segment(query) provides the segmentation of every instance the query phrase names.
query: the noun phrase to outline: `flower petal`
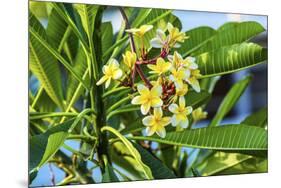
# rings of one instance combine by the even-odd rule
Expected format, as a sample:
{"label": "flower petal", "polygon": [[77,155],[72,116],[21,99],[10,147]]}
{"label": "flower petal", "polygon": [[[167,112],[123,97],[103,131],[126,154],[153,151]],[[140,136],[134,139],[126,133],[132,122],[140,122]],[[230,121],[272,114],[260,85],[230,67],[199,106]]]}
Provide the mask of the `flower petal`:
{"label": "flower petal", "polygon": [[160,86],[154,86],[153,88],[152,86],[151,93],[153,96],[161,96],[162,92],[162,87]]}
{"label": "flower petal", "polygon": [[197,92],[199,93],[200,92],[200,88],[199,81],[197,80],[193,80],[193,82],[191,84],[192,88]]}
{"label": "flower petal", "polygon": [[137,96],[133,98],[131,102],[133,104],[137,104],[135,105],[142,104],[142,100],[141,96]]}
{"label": "flower petal", "polygon": [[188,118],[185,119],[187,120],[184,120],[180,121],[179,125],[181,126],[179,127],[186,128],[187,128],[189,124]]}
{"label": "flower petal", "polygon": [[173,115],[171,119],[171,122],[172,126],[176,127],[178,123],[178,121],[176,117],[176,115]]}
{"label": "flower petal", "polygon": [[187,106],[189,107],[186,107],[186,111],[187,111],[186,115],[188,115],[192,113],[193,109],[191,106]]}
{"label": "flower petal", "polygon": [[165,32],[163,30],[159,29],[157,29],[156,32],[157,37],[159,38],[162,43],[165,41],[166,37]]}
{"label": "flower petal", "polygon": [[146,131],[146,135],[149,136],[150,136],[154,134],[156,130],[154,126],[151,126],[147,127],[145,131]]}
{"label": "flower petal", "polygon": [[174,113],[178,113],[178,107],[179,109],[178,105],[173,103],[174,104],[169,105],[169,107],[168,108],[170,112]]}
{"label": "flower petal", "polygon": [[102,76],[100,80],[96,83],[96,85],[100,85],[104,83],[107,79],[109,77],[105,76]]}
{"label": "flower petal", "polygon": [[116,69],[118,70],[114,71],[113,75],[113,79],[117,80],[118,79],[123,75],[121,74],[123,74],[121,69]]}
{"label": "flower petal", "polygon": [[149,89],[145,86],[142,84],[138,84],[137,87],[138,92],[142,95],[145,94],[149,93]]}
{"label": "flower petal", "polygon": [[146,66],[148,67],[148,68],[155,71],[156,69],[157,71],[157,66],[155,65],[150,64]]}
{"label": "flower petal", "polygon": [[150,43],[152,47],[157,48],[162,48],[163,46],[163,44],[159,38],[154,38],[152,39],[151,39]]}
{"label": "flower petal", "polygon": [[146,116],[146,117],[142,119],[142,123],[146,126],[152,126],[154,123],[154,117],[152,116]]}
{"label": "flower petal", "polygon": [[149,103],[145,103],[141,105],[141,111],[143,115],[145,115],[149,112],[150,108],[151,107]]}
{"label": "flower petal", "polygon": [[162,128],[159,128],[156,130],[157,136],[158,134],[161,138],[165,138],[166,134],[166,131],[164,127],[160,127]]}
{"label": "flower petal", "polygon": [[184,96],[180,96],[179,101],[179,106],[183,108],[185,107],[185,100]]}
{"label": "flower petal", "polygon": [[163,105],[163,101],[158,97],[154,97],[151,101],[151,106],[154,107],[159,107]]}
{"label": "flower petal", "polygon": [[154,116],[158,119],[160,119],[162,117],[163,113],[162,109],[163,108],[157,107],[155,108],[154,109]]}
{"label": "flower petal", "polygon": [[163,117],[161,122],[162,124],[162,126],[166,126],[170,124],[171,122],[171,118],[169,117]]}
{"label": "flower petal", "polygon": [[108,88],[110,84],[111,80],[111,78],[108,78],[105,84],[105,88]]}

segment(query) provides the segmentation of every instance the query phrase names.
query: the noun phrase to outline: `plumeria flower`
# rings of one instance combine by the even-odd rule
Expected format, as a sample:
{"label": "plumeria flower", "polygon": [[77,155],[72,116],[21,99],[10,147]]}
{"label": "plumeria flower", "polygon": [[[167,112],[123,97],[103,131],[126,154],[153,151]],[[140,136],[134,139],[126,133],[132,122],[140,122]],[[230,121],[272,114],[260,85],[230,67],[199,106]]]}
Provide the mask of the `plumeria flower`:
{"label": "plumeria flower", "polygon": [[108,88],[109,84],[110,86],[111,79],[115,80],[119,79],[122,75],[123,74],[121,69],[119,68],[119,64],[117,60],[113,59],[111,59],[108,64],[109,65],[104,65],[102,69],[104,76],[102,76],[100,80],[96,83],[96,85],[100,85],[106,82],[105,84],[105,88]]}
{"label": "plumeria flower", "polygon": [[123,53],[122,57],[123,55],[123,59],[124,65],[125,63],[127,67],[131,70],[136,62],[137,58],[136,53],[130,51],[126,51],[125,56]]}
{"label": "plumeria flower", "polygon": [[169,111],[173,113],[174,114],[171,119],[172,126],[176,126],[178,125],[183,128],[187,128],[189,124],[188,118],[187,116],[192,113],[192,108],[191,106],[185,107],[185,100],[183,96],[181,96],[179,100],[179,105],[178,105],[174,103],[169,106]]}
{"label": "plumeria flower", "polygon": [[200,72],[201,71],[197,69],[195,70],[191,70],[191,73],[190,78],[189,76],[186,80],[192,87],[196,92],[200,92],[200,87],[198,79],[201,75]]}
{"label": "plumeria flower", "polygon": [[178,28],[174,27],[171,23],[168,23],[167,26],[167,28],[169,32],[170,39],[169,43],[170,45],[168,46],[180,47],[180,44],[177,43],[179,42],[181,43],[184,42],[184,40],[189,38],[190,37],[186,36],[184,32],[180,32]]}
{"label": "plumeria flower", "polygon": [[183,84],[183,80],[184,80],[188,79],[190,75],[190,71],[182,68],[177,69],[176,70],[173,66],[170,71],[171,71],[172,74],[169,77],[169,79],[175,83],[175,85],[177,88],[182,86]]}
{"label": "plumeria flower", "polygon": [[149,111],[151,107],[159,107],[163,105],[163,102],[160,97],[162,94],[162,87],[157,85],[152,87],[150,91],[145,85],[139,84],[137,87],[137,89],[140,94],[140,95],[133,98],[131,102],[132,104],[141,105],[141,111],[143,115],[146,115]]}
{"label": "plumeria flower", "polygon": [[156,131],[156,134],[163,138],[166,136],[166,132],[165,127],[166,126],[171,123],[171,118],[169,117],[163,117],[162,118],[163,114],[161,107],[157,108],[154,108],[154,112],[153,115],[146,116],[142,121],[145,126],[147,126],[146,130],[146,134],[149,136],[153,135]]}
{"label": "plumeria flower", "polygon": [[188,91],[188,85],[187,84],[183,84],[177,88],[176,89],[176,96],[180,96],[179,97],[186,95],[186,94]]}
{"label": "plumeria flower", "polygon": [[208,113],[203,111],[201,107],[198,108],[192,112],[192,116],[194,121],[198,121],[206,118]]}
{"label": "plumeria flower", "polygon": [[168,43],[169,37],[167,37],[164,31],[160,29],[157,29],[156,32],[156,37],[152,39],[151,39],[150,43],[152,47],[157,48],[165,48],[165,47]]}
{"label": "plumeria flower", "polygon": [[151,30],[153,27],[153,25],[143,25],[139,28],[134,28],[128,29],[125,31],[133,34],[141,38],[142,36],[143,38],[144,34]]}
{"label": "plumeria flower", "polygon": [[194,57],[190,57],[190,56],[186,58],[182,61],[182,66],[190,70],[193,70],[198,69],[198,66],[195,62],[196,59]]}
{"label": "plumeria flower", "polygon": [[181,55],[177,52],[175,50],[174,55],[168,55],[168,59],[172,64],[175,68],[178,68],[182,66],[183,64],[183,59]]}
{"label": "plumeria flower", "polygon": [[147,65],[148,68],[152,70],[153,71],[148,72],[152,74],[156,74],[160,75],[168,71],[171,67],[171,63],[167,62],[164,62],[166,61],[162,58],[158,58],[155,65],[153,64],[151,64]]}

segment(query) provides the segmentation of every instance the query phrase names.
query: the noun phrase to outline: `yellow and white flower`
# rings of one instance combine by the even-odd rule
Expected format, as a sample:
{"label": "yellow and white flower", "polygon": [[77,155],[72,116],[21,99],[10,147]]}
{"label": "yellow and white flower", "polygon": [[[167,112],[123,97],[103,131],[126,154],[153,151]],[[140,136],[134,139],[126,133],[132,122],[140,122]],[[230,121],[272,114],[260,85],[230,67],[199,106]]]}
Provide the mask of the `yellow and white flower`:
{"label": "yellow and white flower", "polygon": [[192,70],[198,69],[198,66],[195,62],[196,59],[193,57],[190,56],[186,58],[182,61],[182,66],[187,69]]}
{"label": "yellow and white flower", "polygon": [[166,136],[166,132],[165,127],[166,126],[171,123],[171,118],[169,117],[163,117],[162,118],[163,114],[161,107],[157,108],[154,108],[154,112],[153,115],[147,116],[142,120],[143,124],[148,127],[146,129],[146,134],[149,136],[153,135],[156,131],[156,134],[163,138]]}
{"label": "yellow and white flower", "polygon": [[153,27],[153,25],[143,25],[139,28],[134,28],[128,29],[125,31],[133,34],[141,38],[142,36],[143,38],[144,34],[151,30]]}
{"label": "yellow and white flower", "polygon": [[192,87],[196,92],[200,92],[201,88],[200,90],[200,85],[198,79],[201,75],[200,72],[201,71],[197,69],[195,70],[191,70],[191,73],[190,78],[189,76],[186,80]]}
{"label": "yellow and white flower", "polygon": [[169,71],[169,70],[171,67],[171,63],[167,62],[162,58],[158,58],[155,65],[153,64],[151,64],[147,65],[148,68],[152,70],[153,71],[148,72],[152,74],[156,74],[160,75],[168,71]]}
{"label": "yellow and white flower", "polygon": [[157,85],[152,87],[150,91],[145,85],[139,84],[137,87],[138,91],[140,94],[140,95],[133,98],[131,102],[132,104],[141,105],[141,111],[143,115],[146,115],[149,111],[151,107],[159,107],[163,105],[163,102],[160,97],[162,94],[162,87]]}
{"label": "yellow and white flower", "polygon": [[187,116],[192,113],[192,107],[190,106],[186,107],[185,104],[185,100],[183,96],[181,96],[179,100],[179,105],[178,105],[174,103],[169,106],[169,111],[173,113],[174,114],[171,119],[172,126],[176,126],[178,125],[183,128],[187,128],[189,124],[188,118]]}
{"label": "yellow and white flower", "polygon": [[198,108],[192,112],[192,116],[194,121],[197,121],[207,118],[207,114],[209,114],[207,112],[203,111],[201,107]]}
{"label": "yellow and white flower", "polygon": [[137,59],[136,53],[130,51],[126,51],[125,56],[123,53],[122,57],[123,55],[123,61],[126,66],[131,70],[135,64]]}
{"label": "yellow and white flower", "polygon": [[168,55],[168,59],[172,64],[175,68],[180,68],[182,66],[182,62],[183,60],[181,55],[176,51],[175,51],[173,55]]}
{"label": "yellow and white flower", "polygon": [[186,95],[186,94],[188,91],[188,85],[186,84],[182,84],[182,85],[176,88],[176,96],[180,96],[179,97]]}
{"label": "yellow and white flower", "polygon": [[100,85],[106,82],[105,84],[105,88],[108,88],[109,84],[110,86],[111,79],[116,80],[120,78],[121,78],[122,74],[123,74],[121,69],[119,68],[119,64],[117,60],[113,59],[111,59],[108,64],[109,65],[104,65],[102,70],[104,75],[105,76],[102,76],[100,80],[96,83],[96,85]]}
{"label": "yellow and white flower", "polygon": [[157,29],[156,32],[156,37],[152,39],[151,39],[150,43],[152,47],[157,48],[164,48],[166,44],[167,46],[168,44],[168,38],[163,30],[159,29]]}
{"label": "yellow and white flower", "polygon": [[169,46],[174,46],[172,47],[176,48],[180,47],[180,44],[178,42],[182,43],[183,41],[184,43],[184,40],[189,38],[190,37],[186,36],[184,32],[180,32],[178,28],[174,27],[171,23],[168,23],[167,26],[167,28],[169,32]]}
{"label": "yellow and white flower", "polygon": [[183,84],[183,80],[184,80],[188,79],[190,75],[190,71],[182,68],[177,69],[176,70],[173,66],[170,71],[171,71],[172,74],[169,77],[169,79],[175,83],[176,88],[178,88],[182,86]]}

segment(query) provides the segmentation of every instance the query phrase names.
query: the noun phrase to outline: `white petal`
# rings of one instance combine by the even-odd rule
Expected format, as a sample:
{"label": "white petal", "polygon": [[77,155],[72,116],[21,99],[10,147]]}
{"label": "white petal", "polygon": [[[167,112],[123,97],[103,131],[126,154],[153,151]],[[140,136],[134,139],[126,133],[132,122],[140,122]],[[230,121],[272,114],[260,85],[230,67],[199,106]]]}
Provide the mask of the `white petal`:
{"label": "white petal", "polygon": [[111,80],[111,78],[108,78],[105,84],[105,88],[108,88],[110,84]]}
{"label": "white petal", "polygon": [[163,43],[165,41],[166,37],[165,33],[163,33],[165,32],[160,29],[158,29],[156,30],[157,36],[161,41]]}
{"label": "white petal", "polygon": [[117,80],[118,79],[123,75],[121,74],[123,74],[121,69],[119,69],[115,71],[113,75],[113,79]]}
{"label": "white petal", "polygon": [[170,62],[173,62],[173,55],[168,55],[167,57]]}
{"label": "white petal", "polygon": [[138,84],[137,87],[137,89],[139,93],[144,93],[142,92],[148,91],[148,88],[142,84]]}
{"label": "white petal", "polygon": [[154,86],[151,90],[151,92],[154,96],[154,94],[158,96],[160,96],[162,93],[162,87],[158,85]]}
{"label": "white petal", "polygon": [[164,127],[163,128],[156,130],[157,136],[158,134],[161,138],[165,138],[166,134],[166,131]]}
{"label": "white petal", "polygon": [[185,100],[184,96],[181,96],[179,99],[179,104],[181,107],[185,107]]}
{"label": "white petal", "polygon": [[118,68],[119,66],[119,64],[117,60],[113,58],[109,60],[109,66],[113,67],[114,68]]}
{"label": "white petal", "polygon": [[179,125],[183,128],[187,128],[189,124],[188,118],[185,119],[187,120],[184,120],[180,121]]}
{"label": "white petal", "polygon": [[152,116],[146,116],[146,117],[142,119],[142,123],[146,126],[151,126],[153,123],[154,117]]}
{"label": "white petal", "polygon": [[174,48],[180,48],[182,46],[178,43],[175,43],[173,47]]}
{"label": "white petal", "polygon": [[105,77],[104,75],[96,84],[96,85],[100,85],[104,83],[107,79],[106,75]]}
{"label": "white petal", "polygon": [[147,127],[145,131],[146,131],[146,135],[149,136],[153,135],[155,132],[155,128],[153,127]]}
{"label": "white petal", "polygon": [[168,21],[167,28],[170,33],[173,28],[173,25],[169,22]]}
{"label": "white petal", "polygon": [[131,102],[133,104],[141,104],[141,97],[139,96],[137,96],[133,98]]}
{"label": "white petal", "polygon": [[171,122],[172,126],[176,127],[178,123],[176,116],[177,115],[173,115],[171,119]]}
{"label": "white petal", "polygon": [[160,40],[159,38],[153,38],[150,42],[151,46],[155,48],[162,48],[163,46],[163,45]]}
{"label": "white petal", "polygon": [[199,93],[200,92],[200,88],[199,81],[197,80],[192,83],[191,84],[192,88],[197,92]]}
{"label": "white petal", "polygon": [[170,112],[175,113],[176,113],[178,109],[178,105],[176,104],[171,104],[171,106],[170,104],[168,108]]}
{"label": "white petal", "polygon": [[154,108],[154,116],[157,117],[161,118],[163,114],[162,109],[161,107],[156,107],[158,108]]}
{"label": "white petal", "polygon": [[141,107],[141,111],[143,115],[146,115],[148,113],[150,109],[150,104],[149,106],[146,102],[145,104],[142,104]]}
{"label": "white petal", "polygon": [[186,107],[187,113],[186,115],[188,115],[192,113],[193,109],[191,106],[187,106],[189,107]]}

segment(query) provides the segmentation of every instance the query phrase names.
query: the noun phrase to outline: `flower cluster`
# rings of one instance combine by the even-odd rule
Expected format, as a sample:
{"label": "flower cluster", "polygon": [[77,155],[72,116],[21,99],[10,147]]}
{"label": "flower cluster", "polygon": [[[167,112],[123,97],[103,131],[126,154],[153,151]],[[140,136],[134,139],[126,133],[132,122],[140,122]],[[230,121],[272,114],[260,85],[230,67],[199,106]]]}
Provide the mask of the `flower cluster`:
{"label": "flower cluster", "polygon": [[[175,49],[172,55],[168,53],[173,49],[179,48],[184,41],[189,38],[185,33],[180,31],[169,22],[165,30],[157,29],[156,32],[156,37],[150,41],[151,47],[162,49],[159,55],[152,59],[146,59],[146,54],[141,53],[141,57],[137,57],[137,52],[133,51],[126,51],[123,55],[123,63],[127,69],[122,71],[119,67],[119,63],[115,59],[111,59],[108,64],[103,67],[103,75],[96,85],[100,85],[105,82],[105,87],[108,88],[111,80],[120,80],[125,70],[125,77],[120,82],[125,86],[129,86],[135,89],[134,80],[137,73],[139,75],[143,82],[137,84],[136,90],[138,95],[133,98],[131,102],[134,105],[140,105],[141,114],[146,115],[141,122],[146,126],[146,134],[149,136],[155,133],[162,137],[162,138],[166,136],[166,132],[165,127],[170,124],[175,127],[179,127],[183,130],[189,126],[189,119],[192,117],[194,121],[206,118],[206,113],[200,108],[193,110],[191,106],[186,105],[187,94],[190,89],[192,89],[197,92],[200,92],[200,85],[198,80],[201,76],[195,57],[182,57]],[[144,38],[146,33],[153,29],[153,25],[144,25],[139,28],[132,28],[125,31],[128,32],[139,38]],[[140,67],[145,66],[149,69],[148,73],[152,79],[149,80]],[[139,51],[143,52],[143,48]]]}

